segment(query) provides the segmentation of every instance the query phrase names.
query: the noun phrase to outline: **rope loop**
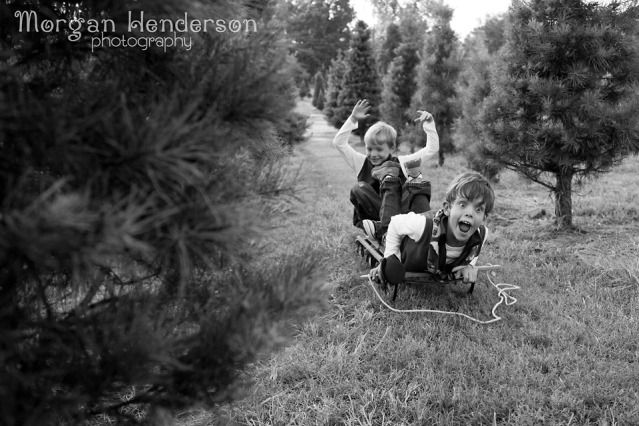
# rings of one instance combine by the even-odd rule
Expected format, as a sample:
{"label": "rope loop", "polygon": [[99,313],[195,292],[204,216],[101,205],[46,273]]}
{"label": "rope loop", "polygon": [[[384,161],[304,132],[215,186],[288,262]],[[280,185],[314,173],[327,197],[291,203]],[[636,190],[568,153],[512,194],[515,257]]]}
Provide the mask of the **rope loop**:
{"label": "rope loop", "polygon": [[385,306],[390,310],[397,313],[430,313],[461,316],[477,323],[485,325],[493,323],[502,319],[503,318],[496,313],[497,308],[503,304],[507,306],[513,305],[518,301],[515,297],[508,293],[508,291],[521,289],[519,286],[507,283],[495,283],[491,278],[488,270],[485,270],[489,283],[498,291],[499,300],[493,307],[491,311],[492,318],[488,320],[481,320],[460,312],[445,311],[429,309],[397,309],[389,305],[379,293],[375,284],[369,274],[368,279],[370,285],[380,301]]}

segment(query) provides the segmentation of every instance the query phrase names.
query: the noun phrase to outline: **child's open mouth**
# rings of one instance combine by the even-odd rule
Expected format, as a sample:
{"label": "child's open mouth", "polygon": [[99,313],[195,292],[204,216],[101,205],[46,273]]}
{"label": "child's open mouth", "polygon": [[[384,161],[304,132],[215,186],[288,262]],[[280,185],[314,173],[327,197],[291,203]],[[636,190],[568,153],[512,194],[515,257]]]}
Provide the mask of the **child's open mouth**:
{"label": "child's open mouth", "polygon": [[470,230],[472,226],[473,225],[468,222],[464,221],[459,221],[458,225],[460,230],[464,233],[466,233]]}

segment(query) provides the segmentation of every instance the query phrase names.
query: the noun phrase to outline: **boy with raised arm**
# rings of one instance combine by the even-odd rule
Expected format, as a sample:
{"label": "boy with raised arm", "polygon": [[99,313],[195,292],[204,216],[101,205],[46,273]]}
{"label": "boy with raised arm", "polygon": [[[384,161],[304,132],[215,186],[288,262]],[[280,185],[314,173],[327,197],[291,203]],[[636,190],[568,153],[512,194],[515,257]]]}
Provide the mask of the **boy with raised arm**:
{"label": "boy with raised arm", "polygon": [[386,232],[391,216],[409,211],[424,212],[430,210],[431,183],[424,179],[426,160],[437,156],[439,149],[439,140],[432,115],[425,111],[416,111],[420,115],[414,120],[421,124],[427,136],[427,146],[412,154],[395,156],[397,133],[393,127],[381,121],[374,124],[365,133],[364,140],[366,148],[366,154],[359,153],[347,143],[351,132],[358,127],[358,121],[368,117],[369,103],[364,99],[357,102],[348,118],[334,138],[333,143],[356,174],[358,183],[350,190],[350,199],[354,207],[353,224],[363,229],[369,237],[380,240]]}
{"label": "boy with raised arm", "polygon": [[486,217],[494,206],[494,192],[488,180],[478,173],[470,172],[457,176],[449,186],[443,206],[432,219],[423,214],[410,213],[397,215],[391,219],[386,238],[384,257],[377,268],[371,269],[371,277],[384,285],[388,282],[394,284],[402,283],[405,272],[429,272],[435,279],[444,280],[462,279],[466,283],[474,283],[477,278],[476,263],[487,234],[484,224]]}

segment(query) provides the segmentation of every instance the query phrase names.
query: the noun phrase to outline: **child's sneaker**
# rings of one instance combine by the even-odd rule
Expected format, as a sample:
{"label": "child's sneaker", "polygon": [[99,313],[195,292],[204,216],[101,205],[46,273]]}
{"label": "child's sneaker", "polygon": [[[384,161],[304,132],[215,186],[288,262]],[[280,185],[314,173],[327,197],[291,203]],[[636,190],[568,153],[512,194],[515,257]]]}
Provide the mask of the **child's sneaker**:
{"label": "child's sneaker", "polygon": [[378,240],[377,233],[377,229],[379,222],[377,222],[372,220],[366,219],[362,221],[362,226],[365,233],[367,237],[374,240]]}
{"label": "child's sneaker", "polygon": [[408,161],[404,164],[407,172],[407,180],[410,181],[416,179],[422,179],[421,166],[421,158],[416,160]]}
{"label": "child's sneaker", "polygon": [[428,188],[430,191],[430,182],[422,177],[421,174],[419,176],[411,179],[407,180],[407,183],[408,187],[413,188]]}
{"label": "child's sneaker", "polygon": [[398,177],[400,173],[401,167],[399,163],[394,161],[389,160],[385,162],[378,166],[374,167],[371,173],[374,178],[381,182],[387,177]]}

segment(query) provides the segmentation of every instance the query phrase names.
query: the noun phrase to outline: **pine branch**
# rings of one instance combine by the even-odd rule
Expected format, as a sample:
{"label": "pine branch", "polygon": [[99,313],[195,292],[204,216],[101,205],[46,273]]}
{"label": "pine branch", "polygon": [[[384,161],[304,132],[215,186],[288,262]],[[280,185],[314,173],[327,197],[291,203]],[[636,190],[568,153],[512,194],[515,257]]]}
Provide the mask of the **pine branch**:
{"label": "pine branch", "polygon": [[538,173],[529,172],[527,168],[522,168],[522,164],[510,162],[502,161],[500,162],[505,165],[505,167],[511,170],[523,175],[533,181],[545,187],[550,190],[555,190],[555,185],[546,182],[542,180],[538,177]]}

